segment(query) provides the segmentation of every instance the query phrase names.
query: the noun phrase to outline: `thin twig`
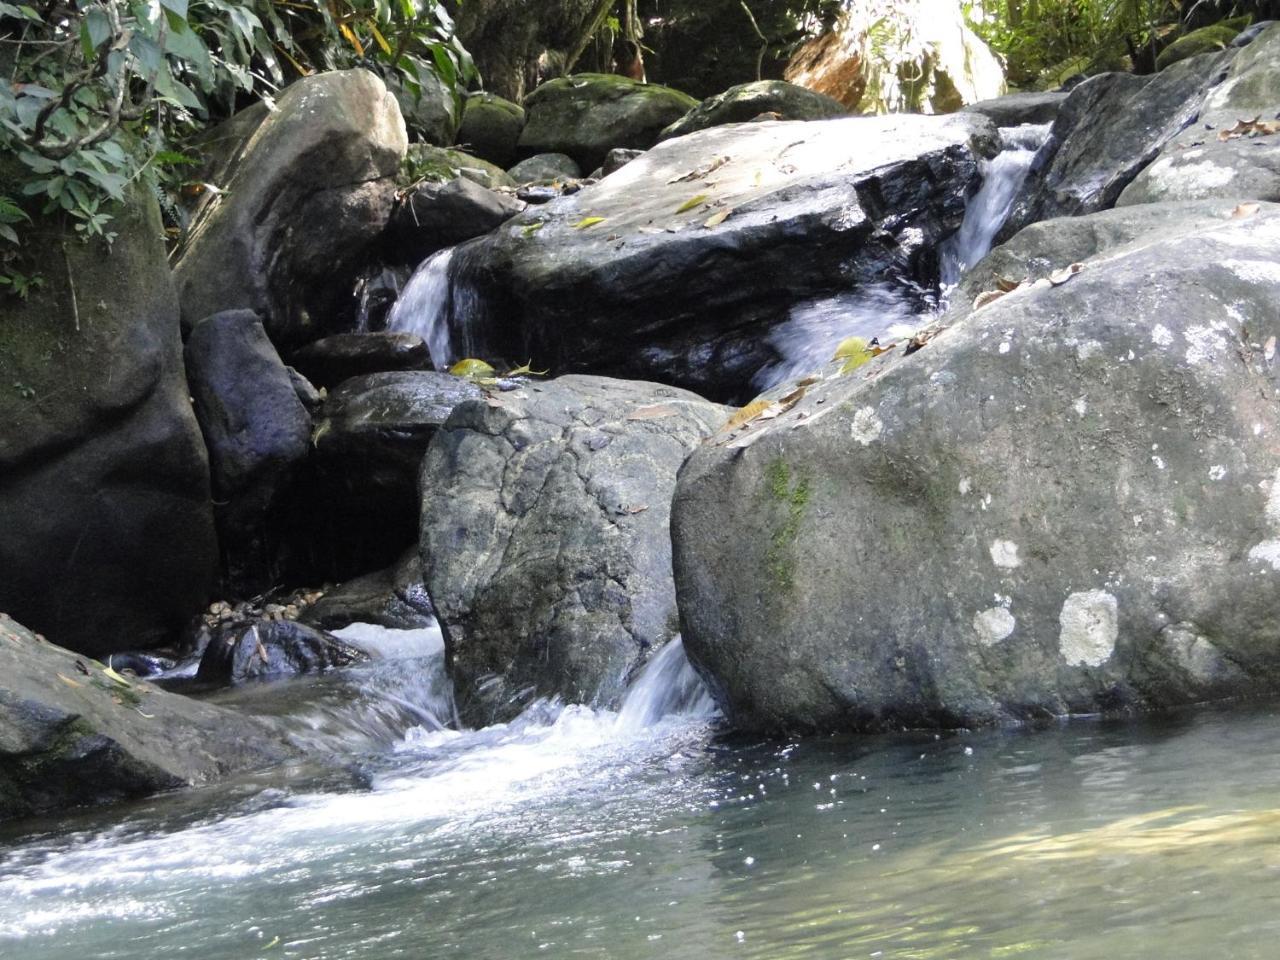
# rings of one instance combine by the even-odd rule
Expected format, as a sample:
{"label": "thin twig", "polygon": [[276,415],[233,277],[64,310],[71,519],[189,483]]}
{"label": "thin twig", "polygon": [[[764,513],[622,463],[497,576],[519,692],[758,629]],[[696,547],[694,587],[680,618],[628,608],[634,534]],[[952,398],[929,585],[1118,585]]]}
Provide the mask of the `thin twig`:
{"label": "thin twig", "polygon": [[763,60],[768,47],[768,38],[764,35],[759,26],[753,13],[745,0],[740,0],[740,4],[747,16],[756,34],[762,42],[757,56],[756,75],[757,82],[762,79],[762,70]]}
{"label": "thin twig", "polygon": [[76,332],[80,332],[81,328],[78,307],[76,290],[73,277],[73,273],[65,240],[60,244],[63,255],[71,301],[72,313]]}

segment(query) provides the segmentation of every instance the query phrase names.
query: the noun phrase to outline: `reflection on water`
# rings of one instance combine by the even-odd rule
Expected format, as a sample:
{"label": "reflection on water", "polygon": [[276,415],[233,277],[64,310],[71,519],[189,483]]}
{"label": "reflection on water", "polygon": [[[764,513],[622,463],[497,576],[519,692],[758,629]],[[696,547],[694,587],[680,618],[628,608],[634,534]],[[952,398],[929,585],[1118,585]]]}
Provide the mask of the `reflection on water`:
{"label": "reflection on water", "polygon": [[0,955],[24,958],[236,958],[547,957],[636,958],[1053,958],[1059,960],[1192,957],[1271,958],[1280,929],[1273,903],[1280,889],[1280,719],[1271,712],[1198,714],[1163,723],[1075,723],[1046,730],[760,743],[719,735],[702,709],[689,699],[647,727],[611,713],[544,704],[510,725],[463,733],[415,727],[373,769],[371,790],[338,792],[268,789],[222,803],[218,815],[175,815],[155,801],[108,827],[87,819],[74,832],[12,841],[0,856]]}

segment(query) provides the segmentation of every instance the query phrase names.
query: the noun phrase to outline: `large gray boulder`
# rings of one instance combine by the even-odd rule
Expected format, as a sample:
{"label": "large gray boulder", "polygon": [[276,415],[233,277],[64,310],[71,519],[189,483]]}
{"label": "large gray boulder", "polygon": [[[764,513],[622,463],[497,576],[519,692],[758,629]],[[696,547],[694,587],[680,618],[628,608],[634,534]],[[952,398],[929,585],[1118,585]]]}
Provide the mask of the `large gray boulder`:
{"label": "large gray boulder", "polygon": [[1280,237],[1280,213],[1261,209],[1257,214],[1102,255],[1060,286],[1047,281],[960,316],[915,353],[892,350],[849,373],[814,385],[790,411],[694,453],[681,473],[672,513],[675,571],[686,649],[736,723],[747,729],[792,730],[957,726],[1085,712],[1156,707],[1274,690],[1280,675],[1280,465],[1275,344],[1280,326],[1274,307],[1280,288],[1273,252]]}
{"label": "large gray boulder", "polygon": [[91,654],[156,646],[173,637],[207,601],[217,559],[206,454],[191,408],[183,369],[177,300],[167,264],[158,206],[147,191],[135,189],[128,204],[112,209],[115,243],[85,242],[41,224],[25,236],[24,249],[46,280],[23,301],[7,298],[0,324],[0,607],[66,646]]}
{"label": "large gray boulder", "polygon": [[0,612],[0,820],[54,813],[70,808],[116,802],[179,787],[207,783],[297,758],[298,754],[271,725],[239,714],[163,691],[137,678],[108,674],[103,664],[52,645]]}
{"label": "large gray boulder", "polygon": [[[1165,200],[1190,200],[1206,198],[1280,200],[1280,135],[1248,127],[1252,119],[1273,120],[1280,105],[1280,26],[1272,26],[1236,55],[1226,80],[1207,95],[1196,123],[1163,147],[1156,159],[1141,172],[1118,198],[1119,205],[1141,204]],[[1243,121],[1245,129],[1237,135],[1231,132]]]}
{"label": "large gray boulder", "polygon": [[445,634],[447,654],[464,718],[477,722],[510,717],[535,696],[558,696],[570,702],[609,704],[618,698],[632,672],[677,631],[670,563],[669,506],[678,468],[688,454],[726,419],[727,411],[686,392],[654,384],[572,376],[460,404],[432,442],[422,468],[423,505],[420,543],[426,583]]}
{"label": "large gray boulder", "polygon": [[1197,120],[1206,92],[1220,82],[1231,61],[1232,52],[1190,58],[1152,76],[1112,73],[1095,76],[1072,90],[1055,120],[1049,138],[1023,188],[999,237],[1008,238],[1025,226],[1041,220],[1096,212],[1113,206],[1128,185],[1176,135]]}
{"label": "large gray boulder", "polygon": [[596,372],[669,382],[724,401],[749,396],[751,378],[780,356],[768,332],[788,320],[797,305],[904,274],[927,283],[937,276],[936,245],[961,224],[965,193],[978,177],[981,158],[995,150],[995,128],[980,115],[937,117],[900,115],[792,123],[778,122],[717,127],[660,144],[599,183],[520,215],[489,236],[457,249],[450,266],[454,304],[466,304],[466,317],[455,317],[452,329],[465,330],[480,353],[532,360],[557,372]]}
{"label": "large gray boulder", "polygon": [[686,135],[714,126],[752,121],[764,115],[773,120],[801,121],[827,119],[846,115],[849,111],[839,101],[820,93],[780,80],[762,80],[735,86],[703,101],[681,118],[664,129],[659,138],[663,140]]}
{"label": "large gray boulder", "polygon": [[647,149],[656,143],[663,129],[697,106],[698,101],[678,91],[656,84],[646,84],[612,74],[581,74],[549,81],[525,98],[526,121],[517,148],[523,157],[546,153],[564,153],[573,158],[582,170],[590,171],[599,167],[611,148]]}
{"label": "large gray boulder", "polygon": [[204,319],[194,327],[185,348],[186,368],[194,407],[209,453],[227,588],[236,597],[270,589],[276,573],[268,518],[309,450],[312,419],[296,392],[295,385],[255,312],[241,310],[220,313]]}
{"label": "large gray boulder", "polygon": [[524,209],[525,204],[513,196],[483,187],[472,179],[460,175],[452,180],[423,182],[406,191],[397,202],[384,241],[385,259],[389,262],[416,266],[433,253],[488,233]]}
{"label": "large gray boulder", "polygon": [[459,145],[474,155],[503,168],[511,166],[517,159],[517,145],[526,120],[524,107],[490,93],[472,93],[466,100],[457,140]]}
{"label": "large gray boulder", "polygon": [[287,88],[252,134],[240,144],[221,189],[194,220],[174,268],[185,324],[193,324],[213,313],[231,309],[252,309],[260,314],[272,339],[280,345],[295,345],[329,332],[347,319],[341,312],[354,309],[351,287],[369,249],[380,238],[392,211],[398,170],[408,148],[404,122],[395,99],[377,77],[362,69],[306,77]]}
{"label": "large gray boulder", "polygon": [[1009,94],[967,105],[961,108],[963,112],[977,113],[986,116],[1000,127],[1012,127],[1029,124],[1040,125],[1054,122],[1067,98],[1068,93],[1055,91],[1037,92],[1029,91]]}

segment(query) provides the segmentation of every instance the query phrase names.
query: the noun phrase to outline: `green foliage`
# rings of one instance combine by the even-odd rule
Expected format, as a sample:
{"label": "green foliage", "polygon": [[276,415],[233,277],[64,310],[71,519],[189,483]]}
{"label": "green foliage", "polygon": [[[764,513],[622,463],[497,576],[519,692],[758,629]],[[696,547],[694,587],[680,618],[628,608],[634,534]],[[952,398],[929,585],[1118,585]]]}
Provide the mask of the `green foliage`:
{"label": "green foliage", "polygon": [[0,68],[8,75],[0,87],[0,157],[7,158],[4,195],[0,197],[0,284],[23,295],[34,282],[23,273],[19,250],[22,229],[36,216],[63,218],[82,237],[112,240],[110,204],[122,200],[127,184],[140,179],[156,188],[177,186],[191,160],[173,145],[255,99],[268,99],[288,82],[319,70],[365,66],[420,97],[425,84],[438,78],[457,93],[475,74],[470,58],[453,35],[453,23],[439,0],[50,0],[37,8],[0,0]]}
{"label": "green foliage", "polygon": [[1015,86],[1056,85],[1071,75],[1125,66],[1125,58],[1142,57],[1148,69],[1153,65],[1161,36],[1170,24],[1176,23],[1184,4],[1176,0],[975,0],[968,4],[968,14],[977,32],[1005,59],[1009,81]]}

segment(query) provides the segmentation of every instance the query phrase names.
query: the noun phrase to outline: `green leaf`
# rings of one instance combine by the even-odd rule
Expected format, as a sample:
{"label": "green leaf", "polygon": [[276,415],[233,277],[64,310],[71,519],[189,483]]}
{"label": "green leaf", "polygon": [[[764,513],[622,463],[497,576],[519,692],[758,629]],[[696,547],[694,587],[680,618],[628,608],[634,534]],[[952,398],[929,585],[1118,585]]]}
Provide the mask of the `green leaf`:
{"label": "green leaf", "polygon": [[11,225],[0,223],[0,237],[13,244],[18,245],[20,241],[18,235]]}
{"label": "green leaf", "polygon": [[708,194],[698,194],[684,203],[676,210],[676,214],[681,214],[692,210],[706,202],[709,196]]}
{"label": "green leaf", "polygon": [[160,0],[161,5],[168,11],[175,15],[184,19],[184,22],[188,15],[188,7],[187,0]]}

